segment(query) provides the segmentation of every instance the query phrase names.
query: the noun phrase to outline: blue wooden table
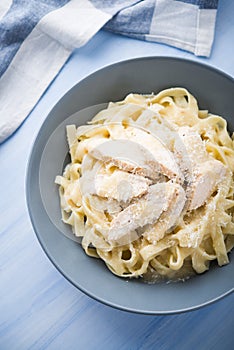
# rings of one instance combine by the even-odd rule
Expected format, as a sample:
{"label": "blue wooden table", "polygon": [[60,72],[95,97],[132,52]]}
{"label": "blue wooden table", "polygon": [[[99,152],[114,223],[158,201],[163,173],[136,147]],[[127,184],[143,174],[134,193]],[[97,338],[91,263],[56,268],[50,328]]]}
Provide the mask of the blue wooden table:
{"label": "blue wooden table", "polygon": [[234,72],[234,54],[233,50],[234,26],[234,1],[220,0],[217,19],[216,35],[212,54],[209,59],[197,58],[191,54],[163,45],[138,41],[102,31],[95,36],[86,46],[74,52],[70,59],[47,91],[31,114],[18,131],[0,147],[0,313],[0,350],[77,349],[171,349],[228,350],[234,348],[234,293],[216,303],[196,311],[170,316],[148,316],[126,313],[101,304],[84,295],[61,276],[42,251],[31,226],[26,206],[25,193],[25,176],[29,153],[36,135],[47,114],[63,94],[75,84],[92,72],[109,64],[126,59],[143,56],[171,56],[184,57],[214,66],[233,76]]}

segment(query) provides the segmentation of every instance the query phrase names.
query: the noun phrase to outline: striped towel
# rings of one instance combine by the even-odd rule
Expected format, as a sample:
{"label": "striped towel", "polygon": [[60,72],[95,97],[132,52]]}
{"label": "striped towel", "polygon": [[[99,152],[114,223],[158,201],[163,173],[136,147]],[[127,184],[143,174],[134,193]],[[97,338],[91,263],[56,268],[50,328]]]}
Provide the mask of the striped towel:
{"label": "striped towel", "polygon": [[16,130],[33,108],[45,90],[64,64],[74,49],[82,46],[98,31],[103,27],[110,31],[140,39],[165,43],[192,52],[196,55],[209,56],[213,40],[218,0],[66,0],[0,0],[0,142],[2,142]]}

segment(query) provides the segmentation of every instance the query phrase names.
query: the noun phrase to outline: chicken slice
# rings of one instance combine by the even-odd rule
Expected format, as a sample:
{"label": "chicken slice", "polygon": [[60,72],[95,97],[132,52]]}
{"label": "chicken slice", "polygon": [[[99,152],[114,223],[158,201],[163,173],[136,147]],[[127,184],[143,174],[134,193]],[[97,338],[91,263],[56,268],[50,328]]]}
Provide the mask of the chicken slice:
{"label": "chicken slice", "polygon": [[[158,183],[149,187],[149,192],[140,198],[136,199],[136,201],[121,212],[113,219],[110,229],[108,233],[108,238],[109,242],[113,243],[122,244],[122,242],[129,243],[127,240],[133,237],[132,233],[137,229],[145,226],[146,225],[155,223],[163,212],[166,212],[171,205],[178,192],[178,188],[182,188],[178,185],[171,182],[165,183]],[[136,234],[135,237],[139,237]]]}
{"label": "chicken slice", "polygon": [[145,161],[150,159],[153,163],[153,158],[146,151],[141,145],[137,144],[124,140],[111,140],[107,142],[100,145],[92,150],[89,154],[93,157],[112,166],[115,166],[122,170],[151,178],[155,180],[157,179],[159,175],[160,167],[158,166],[153,168]]}
{"label": "chicken slice", "polygon": [[186,126],[178,128],[178,134],[180,137],[185,147],[188,154],[191,158],[191,161],[199,162],[200,163],[206,161],[208,158],[208,153],[206,150],[205,143],[202,139],[199,133],[195,131],[190,127]]}
{"label": "chicken slice", "polygon": [[193,210],[198,208],[203,205],[210,196],[213,193],[221,179],[227,174],[227,170],[223,164],[219,161],[211,158],[206,150],[205,144],[198,132],[187,126],[179,128],[178,134],[182,143],[178,142],[175,145],[175,153],[182,171],[184,172],[188,185],[186,193],[188,199],[187,206],[187,210]]}
{"label": "chicken slice", "polygon": [[134,148],[134,144],[140,145],[145,152],[145,164],[149,165],[152,168],[169,177],[170,178],[183,178],[182,174],[179,167],[176,162],[173,155],[167,147],[163,143],[160,138],[154,136],[148,131],[142,129],[138,127],[129,126],[121,131],[120,139],[128,140],[131,142],[128,146]]}
{"label": "chicken slice", "polygon": [[121,169],[152,178],[154,180],[158,180],[159,174],[163,174],[171,179],[174,178],[179,182],[183,182],[183,175],[171,152],[163,144],[160,140],[149,133],[138,128],[130,127],[124,128],[118,125],[115,125],[111,132],[112,140],[101,144],[91,150],[90,155],[99,160],[106,162],[111,162],[111,164],[115,165]]}
{"label": "chicken slice", "polygon": [[150,179],[137,175],[120,170],[117,168],[112,169],[111,164],[105,164],[96,160],[87,154],[84,156],[84,160],[81,167],[82,176],[79,180],[80,189],[83,194],[88,194],[97,195],[106,198],[110,198],[115,199],[122,202],[121,205],[128,202],[134,198],[142,195],[146,193],[149,186],[153,183]]}
{"label": "chicken slice", "polygon": [[116,169],[113,173],[104,172],[98,173],[95,177],[95,190],[97,195],[103,197],[116,199],[120,202],[127,202],[146,193],[152,181],[144,177],[119,170]]}
{"label": "chicken slice", "polygon": [[158,137],[154,137],[148,132],[137,127],[129,126],[125,129],[122,125],[116,124],[109,124],[108,128],[110,135],[110,139],[103,137],[89,138],[78,143],[77,154],[81,154],[83,156],[88,153],[94,158],[105,162],[109,162],[123,170],[128,171],[151,178],[157,181],[160,173],[171,178],[175,178],[179,181],[183,181],[183,175],[170,150],[162,143]]}
{"label": "chicken slice", "polygon": [[142,232],[144,237],[152,243],[155,244],[164,237],[165,233],[170,230],[174,226],[175,226],[184,208],[186,201],[186,197],[185,192],[180,185],[174,184],[174,191],[172,195],[171,200],[166,211],[163,212],[156,223],[147,226],[143,228]]}
{"label": "chicken slice", "polygon": [[89,201],[91,205],[95,210],[103,212],[107,212],[109,214],[114,215],[120,212],[121,212],[122,209],[119,202],[111,198],[102,198],[94,195],[90,195],[89,197]]}
{"label": "chicken slice", "polygon": [[186,194],[188,199],[187,206],[187,210],[191,210],[196,209],[203,205],[217,187],[220,180],[226,173],[226,167],[220,162],[211,158],[206,150],[205,144],[198,132],[187,126],[179,128],[178,134],[182,143],[178,142],[175,145],[175,153],[179,161],[180,169],[184,172],[188,185],[186,190]]}
{"label": "chicken slice", "polygon": [[199,164],[204,162],[208,160],[209,158],[208,152],[206,151],[205,144],[201,138],[198,132],[194,131],[191,127],[183,126],[178,129],[177,134],[178,132],[178,137],[175,142],[174,147],[174,154],[178,164],[179,164],[180,168],[184,174],[187,182],[191,182],[191,177],[195,167]]}
{"label": "chicken slice", "polygon": [[194,177],[191,185],[191,189],[190,193],[188,210],[193,210],[198,208],[203,205],[206,201],[217,188],[219,184],[227,174],[227,169],[220,161],[213,159],[215,160],[210,160],[203,163],[198,166],[194,172]]}

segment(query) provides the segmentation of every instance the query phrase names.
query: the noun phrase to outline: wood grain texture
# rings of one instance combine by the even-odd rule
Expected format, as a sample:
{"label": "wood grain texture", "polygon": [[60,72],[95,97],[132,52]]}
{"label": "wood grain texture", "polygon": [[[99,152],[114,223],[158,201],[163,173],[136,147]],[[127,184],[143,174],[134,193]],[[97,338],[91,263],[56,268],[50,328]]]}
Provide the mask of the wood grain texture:
{"label": "wood grain texture", "polygon": [[32,229],[26,207],[25,192],[25,177],[28,158],[35,137],[48,112],[60,97],[72,86],[88,74],[101,67],[120,60],[147,55],[165,55],[185,57],[215,66],[234,76],[234,62],[232,49],[234,33],[233,18],[234,2],[222,0],[219,5],[214,48],[210,59],[197,58],[188,53],[162,45],[143,42],[102,32],[97,35],[83,48],[75,52],[21,128],[6,142],[0,146],[0,323],[0,350],[77,349],[121,349],[132,350],[155,349],[171,349],[228,350],[233,348],[234,336],[234,298],[233,294],[216,303],[193,312],[170,316],[148,316],[132,314],[110,308],[95,301],[80,292],[62,277],[46,257],[41,248]]}

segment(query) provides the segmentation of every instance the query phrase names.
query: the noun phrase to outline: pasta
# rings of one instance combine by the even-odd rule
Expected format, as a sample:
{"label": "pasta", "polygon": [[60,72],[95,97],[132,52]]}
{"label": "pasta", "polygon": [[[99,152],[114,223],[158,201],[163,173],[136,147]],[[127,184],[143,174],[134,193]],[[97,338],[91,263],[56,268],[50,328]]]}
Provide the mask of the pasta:
{"label": "pasta", "polygon": [[59,186],[62,220],[71,226],[74,234],[82,239],[82,247],[87,255],[102,259],[110,270],[115,274],[122,277],[142,277],[150,281],[155,281],[159,278],[187,278],[192,272],[200,274],[209,269],[211,261],[216,260],[220,266],[229,263],[228,253],[234,247],[234,222],[233,218],[234,202],[234,184],[233,180],[234,162],[234,141],[228,134],[226,121],[222,117],[214,115],[205,110],[199,110],[196,99],[184,88],[171,88],[152,95],[129,94],[123,101],[109,103],[108,107],[97,114],[88,124],[77,128],[73,125],[66,126],[71,159],[71,163],[67,165],[62,176],[57,176],[55,181]]}

